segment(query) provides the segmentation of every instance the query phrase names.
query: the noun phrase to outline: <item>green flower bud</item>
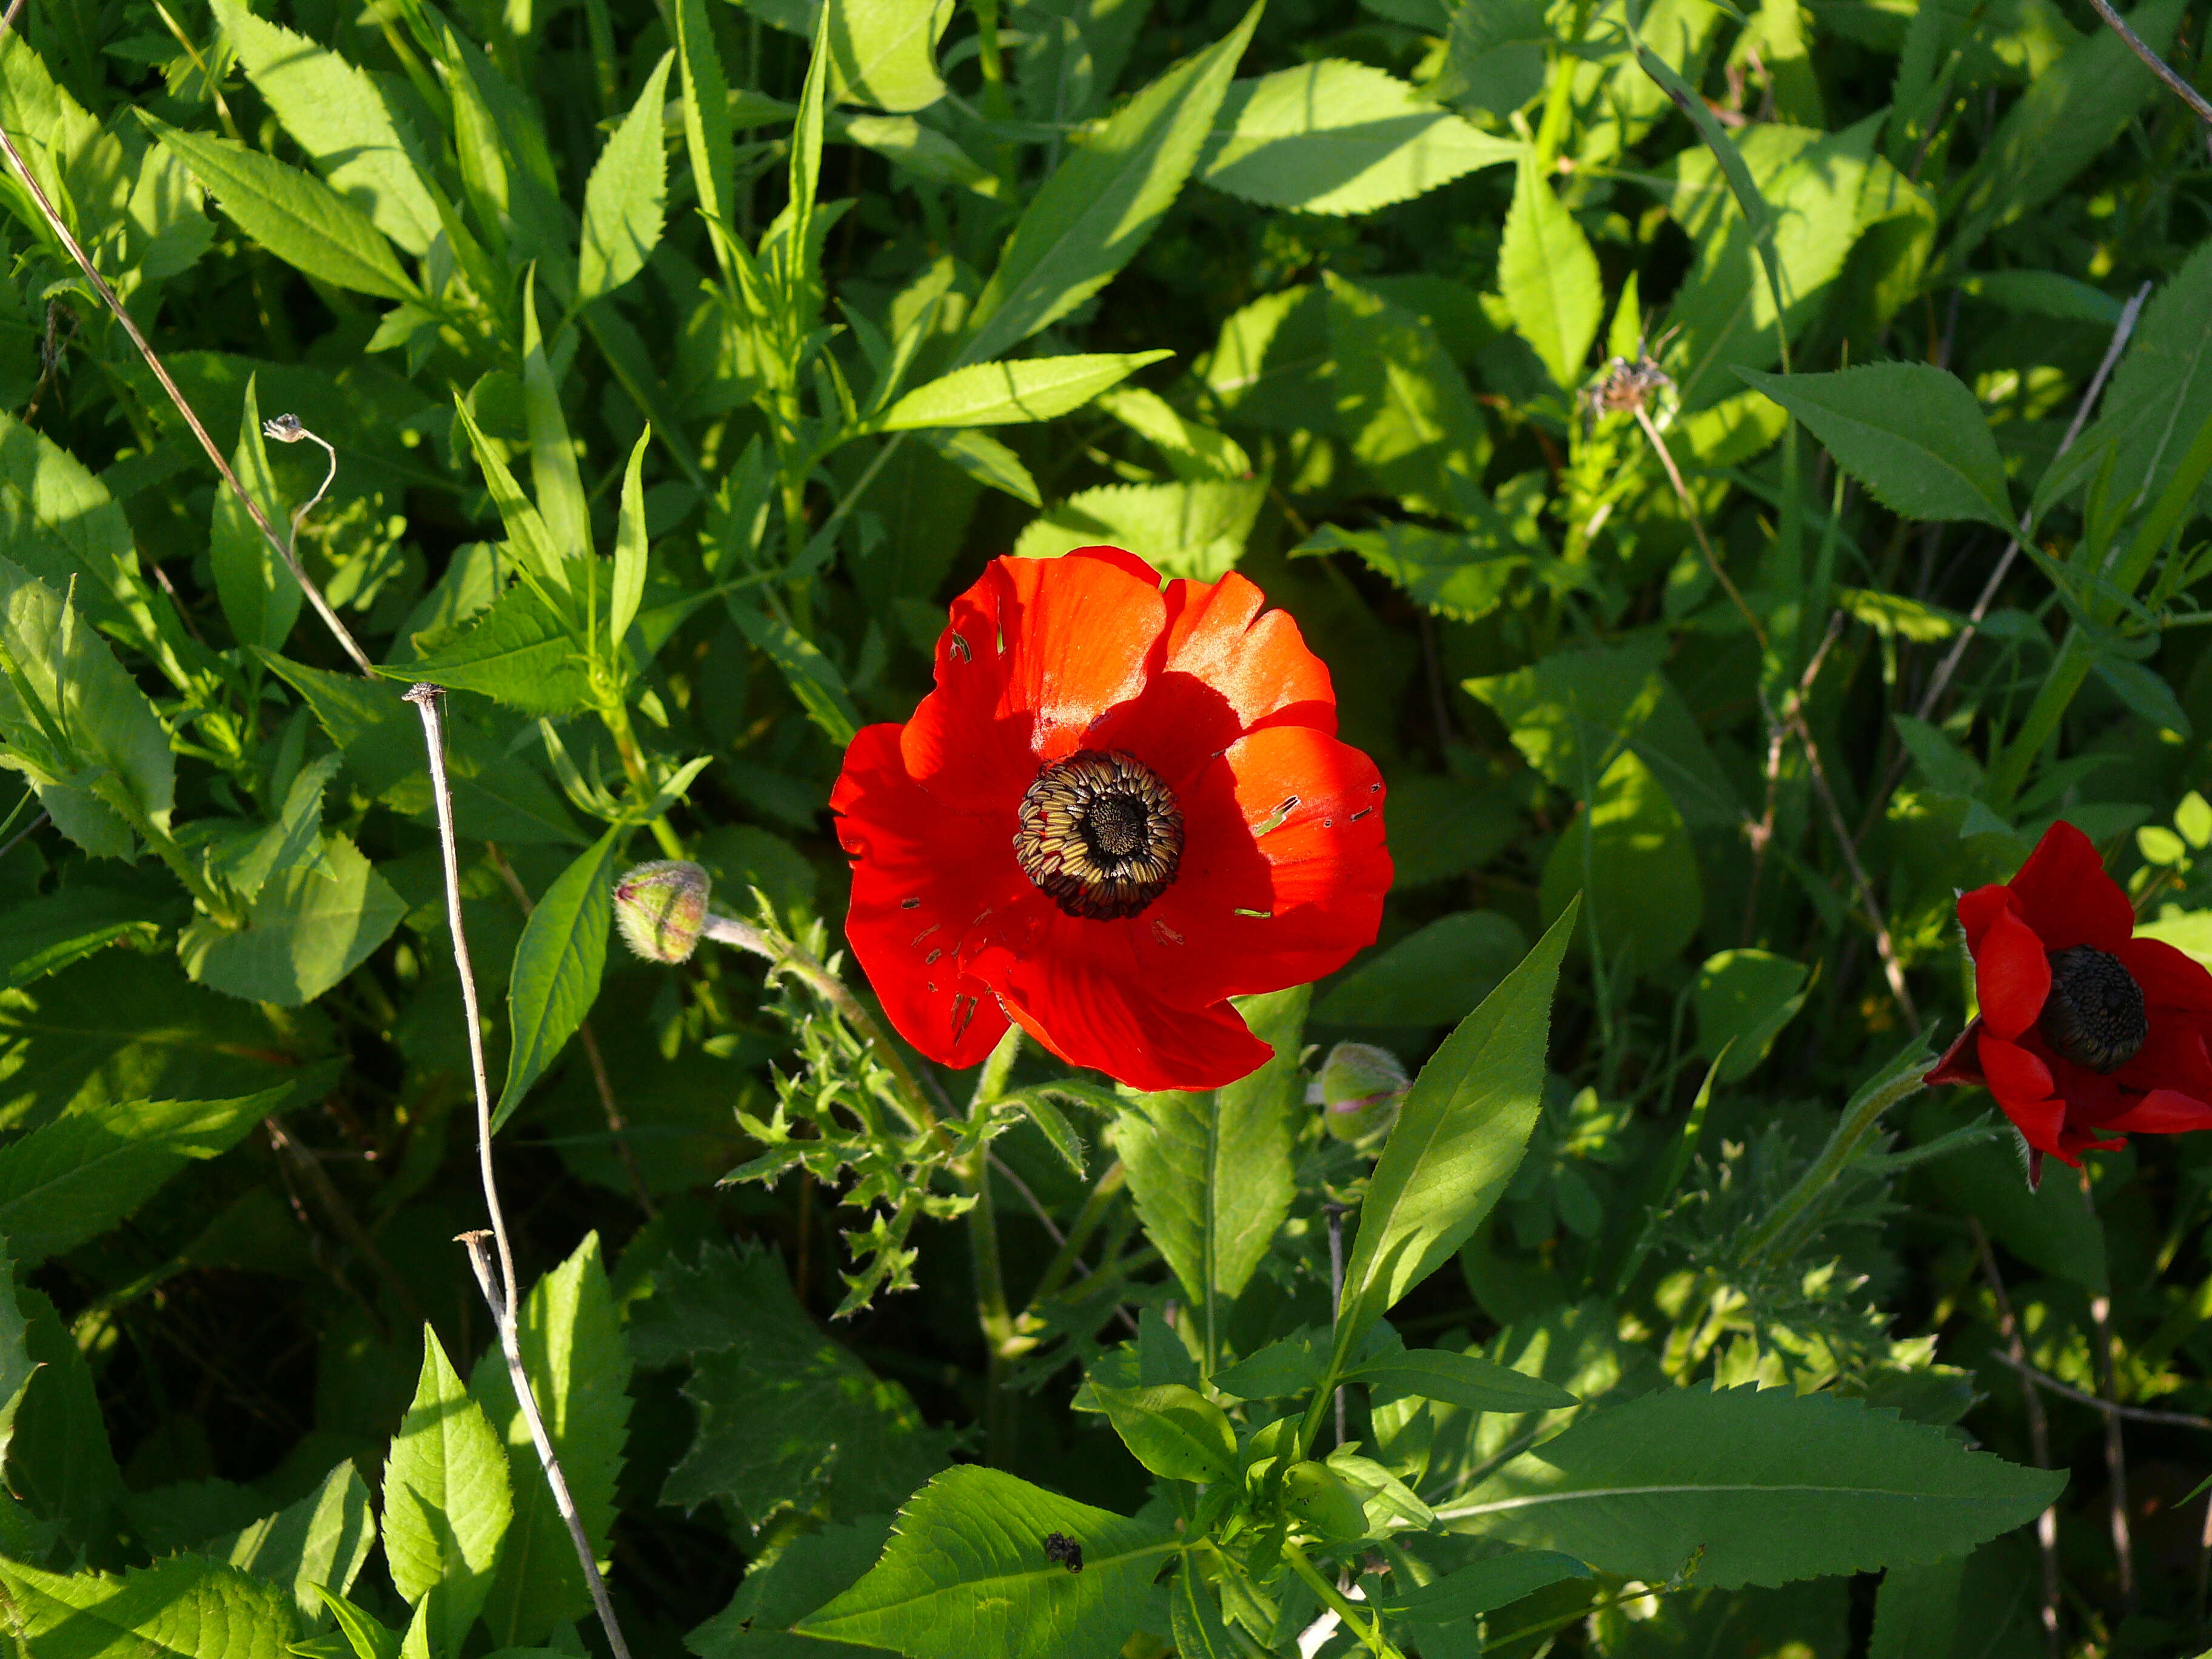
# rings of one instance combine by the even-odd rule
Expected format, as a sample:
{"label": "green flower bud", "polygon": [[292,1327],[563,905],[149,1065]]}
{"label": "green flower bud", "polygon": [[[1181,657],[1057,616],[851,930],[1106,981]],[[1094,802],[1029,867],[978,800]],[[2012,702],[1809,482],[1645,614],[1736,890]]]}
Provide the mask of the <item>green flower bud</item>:
{"label": "green flower bud", "polygon": [[684,963],[692,955],[706,921],[711,883],[707,871],[696,863],[659,860],[635,866],[619,879],[612,890],[616,921],[623,939],[634,953],[646,959],[671,964]]}
{"label": "green flower bud", "polygon": [[1326,1058],[1318,1079],[1328,1133],[1346,1142],[1358,1141],[1389,1127],[1410,1085],[1405,1067],[1391,1051],[1370,1045],[1347,1042],[1336,1043]]}

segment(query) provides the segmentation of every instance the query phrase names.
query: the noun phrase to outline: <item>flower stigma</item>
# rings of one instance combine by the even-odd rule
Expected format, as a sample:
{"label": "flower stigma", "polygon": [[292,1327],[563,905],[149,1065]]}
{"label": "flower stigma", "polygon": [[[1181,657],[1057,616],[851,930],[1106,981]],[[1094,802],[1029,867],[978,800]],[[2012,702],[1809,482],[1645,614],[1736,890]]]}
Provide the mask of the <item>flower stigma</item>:
{"label": "flower stigma", "polygon": [[2109,1073],[2127,1063],[2139,1051],[2148,1035],[2148,1022],[2142,989],[2118,957],[2085,945],[2049,953],[2052,986],[2039,1019],[2040,1033],[2058,1054],[2100,1073]]}
{"label": "flower stigma", "polygon": [[1151,769],[1124,752],[1084,750],[1042,767],[1022,799],[1013,841],[1017,861],[1030,880],[1068,915],[1093,920],[1118,920],[1139,915],[1174,882],[1184,844],[1182,813],[1172,792]]}

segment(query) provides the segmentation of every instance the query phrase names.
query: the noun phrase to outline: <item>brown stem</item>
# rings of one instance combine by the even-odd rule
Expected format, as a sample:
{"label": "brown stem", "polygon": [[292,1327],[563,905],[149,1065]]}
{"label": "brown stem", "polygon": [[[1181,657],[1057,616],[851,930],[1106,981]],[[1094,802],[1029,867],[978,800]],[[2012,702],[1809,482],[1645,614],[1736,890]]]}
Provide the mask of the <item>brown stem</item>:
{"label": "brown stem", "polygon": [[2091,0],[2092,4],[2106,25],[2115,32],[2137,58],[2203,122],[2212,126],[2212,106],[2184,76],[2164,62],[2112,8],[2109,0]]}
{"label": "brown stem", "polygon": [[424,1315],[406,1282],[398,1275],[336,1188],[316,1154],[291,1138],[273,1116],[264,1120],[264,1131],[277,1154],[313,1189],[319,1204],[346,1238],[392,1292],[398,1305],[414,1324],[423,1323]]}
{"label": "brown stem", "polygon": [[[2132,1618],[2139,1610],[2139,1594],[2136,1577],[2129,1505],[2125,1455],[2112,1363],[2114,1337],[2111,1324],[2109,1297],[2102,1294],[2092,1297],[2089,1304],[2093,1322],[2099,1392],[2115,1409],[2103,1411],[2105,1450],[2107,1465],[2109,1524],[2117,1561],[2124,1613]],[[2081,1173],[2085,1200],[2088,1195],[2088,1176],[2086,1170]]]}

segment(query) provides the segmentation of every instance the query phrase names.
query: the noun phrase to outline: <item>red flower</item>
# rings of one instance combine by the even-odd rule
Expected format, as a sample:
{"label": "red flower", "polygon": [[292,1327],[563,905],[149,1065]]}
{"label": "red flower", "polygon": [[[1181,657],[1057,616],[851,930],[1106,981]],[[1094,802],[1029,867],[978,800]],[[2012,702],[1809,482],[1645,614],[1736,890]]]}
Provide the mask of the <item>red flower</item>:
{"label": "red flower", "polygon": [[1374,939],[1393,867],[1383,844],[1382,783],[1370,759],[1335,739],[1335,705],[1327,670],[1305,647],[1295,623],[1243,577],[1169,582],[1124,550],[1092,546],[1054,560],[1000,558],[954,603],[936,654],[936,686],[905,725],[873,725],[855,736],[831,799],[842,843],[855,860],[847,936],[895,1027],[927,1056],[952,1066],[979,1063],[1013,1021],[1060,1058],[1148,1090],[1214,1087],[1250,1073],[1270,1055],[1226,999],[1305,983],[1333,970]]}
{"label": "red flower", "polygon": [[2124,1133],[2168,1133],[2212,1127],[2212,974],[2172,945],[2135,936],[2133,908],[2082,831],[2063,821],[2052,824],[2014,880],[1964,893],[1956,908],[1974,963],[1980,1012],[1929,1076],[1928,1082],[1985,1085],[2028,1145],[2033,1181],[2046,1152],[2077,1167],[2083,1151],[2117,1148]]}

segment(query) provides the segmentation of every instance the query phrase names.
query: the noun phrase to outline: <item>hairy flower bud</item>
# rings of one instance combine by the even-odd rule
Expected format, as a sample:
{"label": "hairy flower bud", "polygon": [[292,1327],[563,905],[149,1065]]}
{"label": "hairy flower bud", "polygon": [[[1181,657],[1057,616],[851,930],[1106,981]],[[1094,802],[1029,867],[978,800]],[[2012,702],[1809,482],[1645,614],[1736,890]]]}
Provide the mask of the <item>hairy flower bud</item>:
{"label": "hairy flower bud", "polygon": [[711,882],[707,871],[695,862],[659,860],[634,867],[619,879],[613,889],[614,915],[623,939],[638,957],[670,964],[684,963],[694,951],[707,917]]}
{"label": "hairy flower bud", "polygon": [[1323,1063],[1319,1079],[1326,1127],[1332,1135],[1346,1142],[1356,1141],[1389,1126],[1410,1084],[1405,1067],[1391,1051],[1370,1045],[1343,1041],[1333,1047]]}

